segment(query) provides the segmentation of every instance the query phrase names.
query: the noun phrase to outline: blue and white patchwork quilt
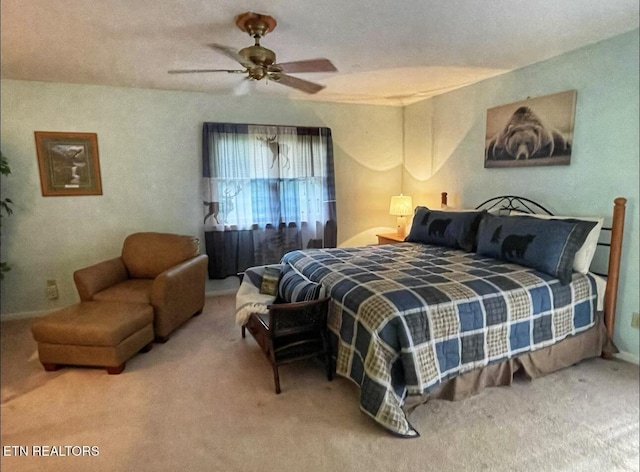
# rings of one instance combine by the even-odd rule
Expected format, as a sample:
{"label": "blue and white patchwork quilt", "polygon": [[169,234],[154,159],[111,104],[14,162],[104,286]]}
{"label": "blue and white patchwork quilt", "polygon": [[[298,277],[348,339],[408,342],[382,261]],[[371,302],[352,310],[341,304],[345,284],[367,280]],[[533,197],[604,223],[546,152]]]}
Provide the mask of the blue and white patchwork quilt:
{"label": "blue and white patchwork quilt", "polygon": [[337,337],[336,372],[354,381],[360,388],[361,409],[394,434],[405,436],[419,435],[407,419],[402,407],[406,396],[427,393],[444,381],[468,371],[552,345],[567,337],[588,329],[596,323],[596,281],[589,275],[575,273],[571,283],[562,285],[559,280],[530,268],[448,248],[415,243],[401,243],[363,247],[301,250],[287,253],[281,262],[291,265],[308,278],[323,285],[332,299],[329,317],[329,329]]}

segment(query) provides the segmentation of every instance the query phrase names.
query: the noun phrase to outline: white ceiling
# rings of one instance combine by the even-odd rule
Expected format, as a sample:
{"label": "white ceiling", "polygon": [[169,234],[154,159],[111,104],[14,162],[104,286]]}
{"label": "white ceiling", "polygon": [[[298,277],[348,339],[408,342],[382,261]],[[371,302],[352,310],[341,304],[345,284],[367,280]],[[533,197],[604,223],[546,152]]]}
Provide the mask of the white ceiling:
{"label": "white ceiling", "polygon": [[[241,82],[251,84],[251,94],[323,101],[398,105],[410,103],[573,50],[634,29],[639,25],[639,0],[305,0],[1,0],[1,77],[7,79],[107,85],[231,94]],[[215,42],[241,49],[254,41],[235,26],[234,17],[247,11],[271,15],[278,21],[277,28],[262,39],[262,45],[276,51],[279,63],[326,56],[338,67],[338,73],[294,74],[301,78],[327,85],[317,95],[307,95],[276,83],[243,81],[240,75],[222,73],[175,75],[166,73],[170,69],[213,68],[238,68],[235,62],[205,45]]]}

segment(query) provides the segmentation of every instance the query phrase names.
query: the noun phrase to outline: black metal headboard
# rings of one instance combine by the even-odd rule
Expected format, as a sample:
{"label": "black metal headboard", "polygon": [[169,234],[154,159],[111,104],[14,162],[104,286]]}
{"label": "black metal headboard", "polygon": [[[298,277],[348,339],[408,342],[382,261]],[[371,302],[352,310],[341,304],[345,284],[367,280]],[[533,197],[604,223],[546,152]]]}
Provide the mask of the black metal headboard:
{"label": "black metal headboard", "polygon": [[476,209],[483,209],[488,211],[493,209],[498,211],[499,213],[514,210],[532,214],[544,212],[545,214],[553,216],[553,213],[541,205],[527,198],[510,195],[504,195],[491,198],[477,206]]}

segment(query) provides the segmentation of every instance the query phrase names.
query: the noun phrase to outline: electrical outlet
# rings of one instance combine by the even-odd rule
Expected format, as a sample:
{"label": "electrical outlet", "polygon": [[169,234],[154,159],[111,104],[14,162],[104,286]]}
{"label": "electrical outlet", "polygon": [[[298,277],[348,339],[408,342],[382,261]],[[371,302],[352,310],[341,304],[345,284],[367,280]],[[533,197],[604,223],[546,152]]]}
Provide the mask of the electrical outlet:
{"label": "electrical outlet", "polygon": [[58,294],[57,281],[55,280],[47,280],[47,290],[46,288],[47,298],[50,300],[54,300],[58,299]]}
{"label": "electrical outlet", "polygon": [[632,313],[631,323],[631,327],[638,329],[640,328],[640,314],[636,312],[634,313]]}

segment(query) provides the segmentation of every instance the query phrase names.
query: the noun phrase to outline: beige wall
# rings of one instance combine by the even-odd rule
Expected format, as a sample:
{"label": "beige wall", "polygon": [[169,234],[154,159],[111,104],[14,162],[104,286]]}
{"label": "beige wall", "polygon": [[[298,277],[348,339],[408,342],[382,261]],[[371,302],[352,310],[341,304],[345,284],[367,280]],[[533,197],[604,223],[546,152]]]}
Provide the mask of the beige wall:
{"label": "beige wall", "polygon": [[[203,121],[219,121],[329,127],[333,133],[338,206],[338,240],[341,245],[373,244],[378,227],[393,230],[394,220],[388,213],[389,196],[399,192],[402,154],[402,109],[394,107],[348,105],[268,99],[257,94],[247,97],[217,96],[205,94],[3,80],[1,86],[1,144],[3,154],[8,158],[13,173],[2,181],[2,197],[15,201],[13,215],[2,220],[2,258],[12,265],[1,286],[1,314],[7,316],[52,309],[78,301],[71,275],[74,270],[103,259],[119,255],[123,238],[134,231],[167,231],[202,236],[201,178],[201,130]],[[61,197],[43,197],[41,193],[34,138],[35,131],[72,131],[97,133],[103,190],[103,196]],[[56,301],[46,300],[46,279],[58,280],[60,298]]]}

